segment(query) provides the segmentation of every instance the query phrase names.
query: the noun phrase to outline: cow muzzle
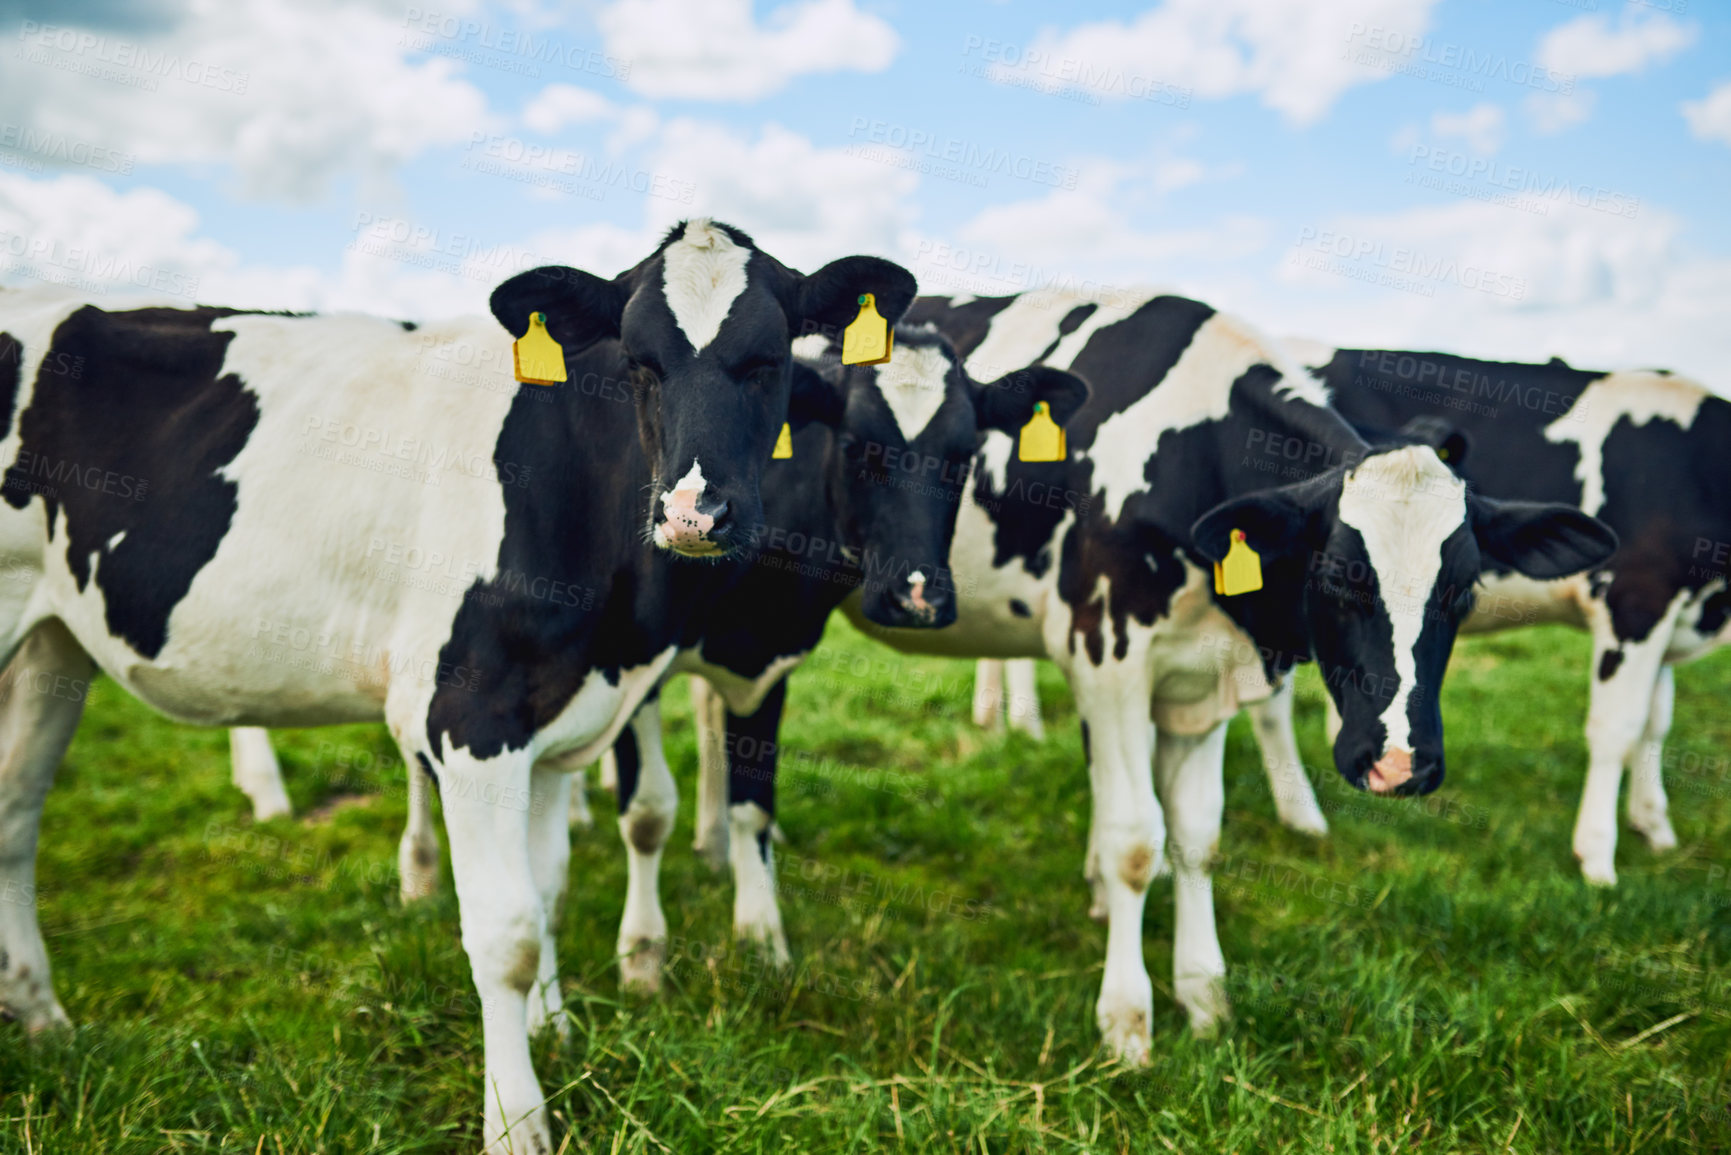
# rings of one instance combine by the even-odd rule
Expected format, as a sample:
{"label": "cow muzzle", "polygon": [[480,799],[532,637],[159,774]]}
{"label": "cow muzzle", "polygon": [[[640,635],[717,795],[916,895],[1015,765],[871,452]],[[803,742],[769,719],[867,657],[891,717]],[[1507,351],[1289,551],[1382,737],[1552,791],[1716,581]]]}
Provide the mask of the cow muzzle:
{"label": "cow muzzle", "polygon": [[1383,755],[1367,772],[1366,787],[1371,793],[1384,794],[1392,793],[1410,780],[1413,773],[1412,751],[1391,747]]}
{"label": "cow muzzle", "polygon": [[653,536],[656,546],[687,557],[714,557],[730,551],[726,539],[731,528],[728,501],[707,499],[708,490],[682,486],[660,495],[661,517],[654,528]]}

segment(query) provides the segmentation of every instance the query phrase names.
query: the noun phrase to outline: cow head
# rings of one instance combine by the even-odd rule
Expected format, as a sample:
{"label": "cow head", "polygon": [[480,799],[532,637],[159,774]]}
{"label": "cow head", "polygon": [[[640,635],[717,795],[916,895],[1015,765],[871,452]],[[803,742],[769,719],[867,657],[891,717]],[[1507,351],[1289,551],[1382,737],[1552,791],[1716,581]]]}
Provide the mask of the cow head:
{"label": "cow head", "polygon": [[791,412],[795,422],[818,420],[835,430],[823,462],[829,505],[837,517],[844,544],[859,552],[862,571],[861,613],[876,624],[904,628],[938,628],[954,623],[958,607],[948,559],[967,473],[988,429],[1015,435],[1033,416],[1035,403],[1045,401],[1054,420],[1062,424],[1085,402],[1089,388],[1079,377],[1041,365],[1013,372],[987,384],[971,379],[951,344],[930,326],[897,328],[893,359],[879,366],[840,367],[833,348],[821,361],[801,360]]}
{"label": "cow head", "polygon": [[686,556],[722,557],[740,547],[761,518],[760,477],[787,412],[791,377],[791,339],[806,331],[838,332],[855,318],[861,294],[873,293],[879,313],[892,322],[906,310],[917,288],[911,273],[889,261],[861,256],[839,259],[808,276],[798,273],[758,249],[744,232],[705,218],[675,225],[652,257],[609,281],[572,268],[553,266],[527,271],[499,285],[489,302],[496,318],[516,337],[527,331],[531,312],[545,313],[549,333],[570,355],[599,340],[617,340],[637,392],[640,435],[654,477],[648,530],[656,546]]}
{"label": "cow head", "polygon": [[1282,572],[1270,597],[1297,597],[1306,641],[1343,719],[1333,750],[1338,770],[1352,785],[1378,793],[1427,794],[1441,784],[1445,767],[1438,691],[1458,628],[1472,608],[1474,584],[1485,569],[1512,570],[1540,580],[1559,578],[1601,565],[1617,550],[1617,538],[1609,527],[1572,506],[1493,500],[1471,493],[1428,446],[1415,445],[1372,454],[1354,467],[1227,502],[1205,514],[1192,529],[1197,548],[1211,560],[1225,557],[1233,529],[1243,531],[1250,546]]}

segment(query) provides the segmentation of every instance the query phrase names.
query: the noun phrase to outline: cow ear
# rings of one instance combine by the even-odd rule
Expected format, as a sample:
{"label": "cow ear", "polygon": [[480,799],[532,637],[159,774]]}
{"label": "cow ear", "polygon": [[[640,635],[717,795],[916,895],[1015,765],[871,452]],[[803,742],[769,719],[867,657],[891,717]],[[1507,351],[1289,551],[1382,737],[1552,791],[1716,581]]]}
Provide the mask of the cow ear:
{"label": "cow ear", "polygon": [[1191,539],[1198,551],[1211,561],[1222,561],[1228,552],[1233,530],[1243,531],[1248,545],[1262,556],[1289,555],[1307,549],[1314,523],[1313,483],[1305,482],[1259,492],[1224,502],[1205,513],[1192,527]]}
{"label": "cow ear", "polygon": [[792,364],[792,381],[788,412],[789,422],[795,431],[814,421],[835,428],[839,427],[842,421],[845,405],[840,383],[827,374],[795,358]]}
{"label": "cow ear", "polygon": [[972,386],[978,426],[1015,434],[1033,417],[1035,403],[1043,401],[1048,404],[1050,417],[1062,427],[1089,397],[1089,386],[1083,379],[1065,371],[1044,366],[1034,366],[1009,373],[993,382]]}
{"label": "cow ear", "polygon": [[569,352],[620,333],[620,321],[629,293],[623,280],[605,280],[572,267],[546,266],[520,273],[499,285],[490,296],[490,310],[498,321],[516,338],[527,332],[531,313],[545,313],[549,335]]}
{"label": "cow ear", "polygon": [[1471,446],[1470,438],[1465,432],[1443,418],[1431,415],[1426,415],[1411,419],[1398,431],[1401,437],[1415,443],[1431,447],[1449,468],[1458,473],[1463,465]]}
{"label": "cow ear", "polygon": [[796,337],[820,333],[839,343],[843,331],[860,313],[859,297],[867,292],[873,294],[876,311],[893,326],[908,309],[917,291],[917,284],[912,274],[895,263],[875,257],[853,256],[834,261],[808,276],[799,277],[793,287],[788,316],[791,333]]}
{"label": "cow ear", "polygon": [[1619,547],[1617,535],[1608,525],[1570,505],[1497,500],[1473,495],[1469,497],[1469,512],[1481,555],[1534,579],[1548,580],[1567,576],[1604,565]]}

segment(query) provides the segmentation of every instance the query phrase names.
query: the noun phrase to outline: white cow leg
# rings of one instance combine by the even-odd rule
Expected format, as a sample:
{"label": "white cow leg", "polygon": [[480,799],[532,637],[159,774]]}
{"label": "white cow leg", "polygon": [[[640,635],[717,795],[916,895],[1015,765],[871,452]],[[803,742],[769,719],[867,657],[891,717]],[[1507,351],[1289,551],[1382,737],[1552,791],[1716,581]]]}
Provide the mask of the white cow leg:
{"label": "white cow leg", "polygon": [[1617,880],[1614,862],[1617,837],[1617,801],[1623,769],[1648,726],[1648,712],[1655,695],[1664,654],[1683,600],[1679,596],[1643,641],[1617,644],[1603,601],[1591,602],[1590,617],[1594,642],[1589,709],[1586,731],[1589,754],[1588,772],[1573,838],[1573,848],[1587,883],[1613,887]]}
{"label": "white cow leg", "polygon": [[1217,853],[1224,804],[1223,765],[1226,725],[1222,722],[1205,736],[1176,735],[1163,731],[1157,735],[1155,753],[1156,774],[1169,828],[1168,854],[1175,878],[1174,987],[1176,998],[1189,1014],[1192,1031],[1200,1035],[1210,1035],[1231,1012],[1225,991],[1225,963],[1217,935],[1211,872]]}
{"label": "white cow leg", "polygon": [[614,744],[619,763],[620,834],[628,855],[628,880],[626,902],[617,942],[622,987],[652,994],[659,990],[668,929],[658,892],[659,867],[663,849],[677,816],[677,788],[664,756],[658,699],[644,701],[628,726],[629,741]]}
{"label": "white cow leg", "polygon": [[602,756],[598,764],[598,780],[600,787],[616,796],[618,789],[618,771],[616,757],[610,748]]}
{"label": "white cow leg", "polygon": [[1090,816],[1084,865],[1084,878],[1090,889],[1090,906],[1087,915],[1092,921],[1106,923],[1109,918],[1105,884],[1101,873],[1096,834],[1100,822],[1099,807],[1100,792],[1095,786],[1093,764],[1090,758]]}
{"label": "white cow leg", "polygon": [[1676,848],[1678,841],[1668,815],[1668,801],[1662,777],[1664,743],[1672,722],[1674,699],[1674,674],[1671,665],[1662,665],[1655,684],[1643,733],[1629,761],[1630,783],[1627,812],[1630,825],[1644,836],[1653,852],[1665,852]]}
{"label": "white cow leg", "polygon": [[567,826],[569,830],[590,829],[593,825],[593,815],[587,800],[587,779],[583,769],[571,770],[570,799],[567,811]]}
{"label": "white cow leg", "polygon": [[727,712],[724,700],[702,677],[691,676],[690,683],[698,759],[698,772],[696,824],[693,847],[713,870],[719,871],[729,862],[728,763],[726,745]]}
{"label": "white cow leg", "polygon": [[791,961],[776,894],[773,842],[768,833],[772,818],[755,801],[729,806],[730,838],[730,858],[735,885],[734,932],[737,941],[755,943],[767,960],[777,968],[786,967]]}
{"label": "white cow leg", "polygon": [[254,820],[259,822],[292,814],[292,805],[284,787],[279,764],[271,744],[268,730],[260,727],[236,727],[229,730],[233,783],[252,801]]}
{"label": "white cow leg", "polygon": [[563,916],[570,857],[569,808],[568,794],[575,792],[581,782],[573,780],[582,773],[537,766],[532,774],[529,814],[529,852],[532,874],[543,912],[543,931],[536,984],[528,996],[527,1031],[532,1036],[551,1023],[562,1041],[569,1036],[570,1022],[563,1016],[555,938]]}
{"label": "white cow leg", "polygon": [[1009,729],[1025,733],[1035,740],[1043,740],[1045,736],[1037,689],[1037,664],[1031,659],[1016,659],[1005,662],[1006,694]]}
{"label": "white cow leg", "polygon": [[1141,655],[1132,654],[1132,661],[1097,668],[1080,659],[1072,674],[1078,709],[1089,726],[1092,782],[1095,795],[1093,833],[1096,859],[1109,917],[1104,975],[1096,1012],[1105,1045],[1114,1056],[1134,1065],[1147,1064],[1151,1039],[1152,987],[1143,956],[1142,929],[1147,888],[1163,864],[1165,845],[1164,818],[1152,784],[1153,726],[1148,717],[1151,692]]}
{"label": "white cow leg", "polygon": [[1262,756],[1266,774],[1281,823],[1295,831],[1319,837],[1327,835],[1327,824],[1305,770],[1297,747],[1293,723],[1294,696],[1293,678],[1290,674],[1269,698],[1247,707]]}
{"label": "white cow leg", "polygon": [[1323,696],[1325,711],[1325,734],[1331,750],[1336,741],[1343,726],[1343,721],[1337,705],[1332,695],[1325,692]]}
{"label": "white cow leg", "polygon": [[401,899],[406,905],[428,897],[440,888],[439,870],[440,850],[438,834],[432,815],[432,797],[437,788],[429,772],[412,755],[407,762],[408,784],[408,816],[399,844],[399,874]]}
{"label": "white cow leg", "polygon": [[77,727],[95,667],[57,619],[39,625],[23,643],[0,676],[0,1007],[32,1033],[70,1024],[54,992],[47,953],[37,919],[35,866],[41,812],[56,770]]}
{"label": "white cow leg", "polygon": [[995,731],[1003,727],[1003,703],[1004,661],[997,659],[982,659],[977,662],[972,712],[975,725],[982,728]]}

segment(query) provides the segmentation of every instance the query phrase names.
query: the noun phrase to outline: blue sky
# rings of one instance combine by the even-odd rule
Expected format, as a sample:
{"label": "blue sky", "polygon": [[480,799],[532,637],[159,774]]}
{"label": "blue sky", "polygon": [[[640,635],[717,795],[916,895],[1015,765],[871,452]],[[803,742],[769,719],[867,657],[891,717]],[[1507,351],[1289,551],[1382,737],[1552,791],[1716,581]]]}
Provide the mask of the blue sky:
{"label": "blue sky", "polygon": [[58,281],[119,301],[141,290],[220,303],[436,316],[481,309],[490,286],[524,264],[566,262],[610,274],[642,257],[672,220],[701,212],[741,225],[783,259],[806,267],[854,251],[899,258],[933,291],[1009,292],[1028,287],[1167,285],[1236,311],[1276,335],[1618,365],[1670,365],[1731,393],[1731,5],[1693,0],[1166,0],[1153,4],[910,3],[906,0],[617,0],[577,5],[231,0],[0,0],[0,284]]}

